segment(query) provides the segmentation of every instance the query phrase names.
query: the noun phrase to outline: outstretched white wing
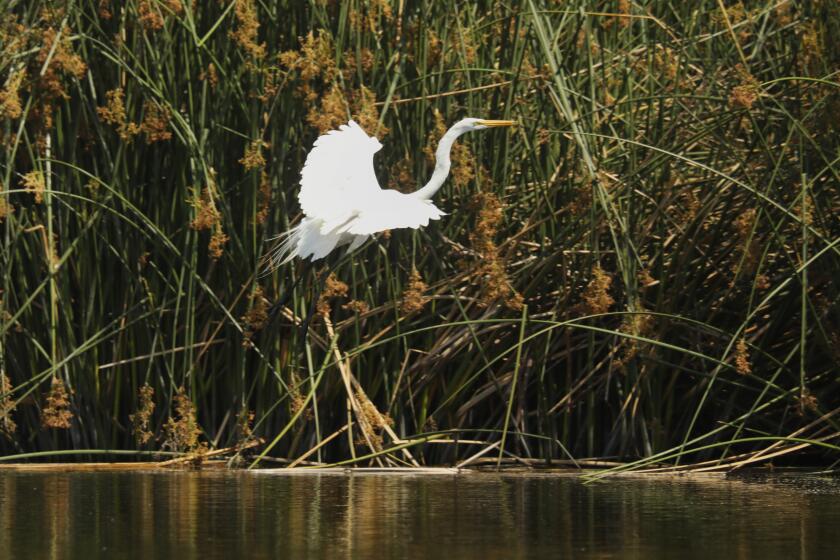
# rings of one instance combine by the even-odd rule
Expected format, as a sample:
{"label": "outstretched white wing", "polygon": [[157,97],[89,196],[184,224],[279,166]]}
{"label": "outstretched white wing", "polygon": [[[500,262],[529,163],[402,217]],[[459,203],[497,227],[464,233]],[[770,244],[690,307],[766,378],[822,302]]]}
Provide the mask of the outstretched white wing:
{"label": "outstretched white wing", "polygon": [[356,122],[352,121],[319,137],[308,155],[302,173],[299,201],[306,217],[317,221],[322,235],[336,234],[369,235],[388,229],[403,228],[415,228],[427,225],[430,220],[438,218],[444,214],[429,201],[413,198],[393,190],[382,190],[376,178],[373,165],[373,155],[383,147],[376,138],[369,136]]}
{"label": "outstretched white wing", "polygon": [[319,137],[307,157],[301,176],[301,188],[298,199],[304,212],[308,217],[323,220],[324,225],[332,225],[333,229],[354,215],[364,201],[381,192],[373,167],[373,156],[382,146],[376,138],[368,136],[357,123],[351,120],[348,124],[342,126]]}

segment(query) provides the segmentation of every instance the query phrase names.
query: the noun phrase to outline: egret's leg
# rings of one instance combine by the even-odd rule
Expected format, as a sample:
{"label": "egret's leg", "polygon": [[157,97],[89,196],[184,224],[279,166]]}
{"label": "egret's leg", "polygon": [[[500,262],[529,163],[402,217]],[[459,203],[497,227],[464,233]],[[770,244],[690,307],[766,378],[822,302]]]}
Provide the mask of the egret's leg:
{"label": "egret's leg", "polygon": [[304,268],[299,275],[286,290],[284,295],[276,302],[272,304],[268,311],[269,323],[273,320],[279,310],[284,306],[288,304],[292,297],[295,289],[303,278],[306,276],[308,264],[305,260],[304,264]]}
{"label": "egret's leg", "polygon": [[318,300],[319,300],[323,291],[329,273],[330,267],[328,263],[326,263],[320,274],[320,278],[316,282],[316,289],[313,295],[307,315],[301,325],[301,338],[302,344],[304,344],[307,336],[309,327],[316,310]]}
{"label": "egret's leg", "polygon": [[[317,303],[323,291],[328,276],[331,270],[337,268],[349,258],[349,254],[345,254],[332,268],[327,261],[320,272],[320,276],[316,281],[316,289],[314,293],[306,316],[301,324],[301,340],[304,341],[316,310]],[[286,293],[275,303],[268,309],[269,321],[273,320],[279,310],[290,301],[295,289],[303,278],[308,276],[308,271],[314,268],[311,261],[304,261],[306,267],[292,284],[286,289]]]}

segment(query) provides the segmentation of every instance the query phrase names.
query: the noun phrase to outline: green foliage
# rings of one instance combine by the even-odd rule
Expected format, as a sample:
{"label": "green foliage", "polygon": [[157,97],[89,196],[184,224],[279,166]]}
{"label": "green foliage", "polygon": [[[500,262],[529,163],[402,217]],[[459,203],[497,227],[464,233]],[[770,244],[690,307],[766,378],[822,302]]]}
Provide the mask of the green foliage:
{"label": "green foliage", "polygon": [[[0,1],[0,236],[0,452],[8,454],[87,449],[158,450],[180,430],[190,435],[188,449],[221,448],[263,437],[265,456],[312,461],[453,464],[482,449],[453,440],[504,442],[504,452],[531,459],[598,457],[728,465],[746,457],[835,461],[838,407],[840,168],[836,32],[840,10],[833,2],[630,2],[620,1],[520,2],[292,2],[149,0]],[[432,173],[431,147],[447,125],[464,116],[518,120],[520,127],[471,135],[453,152],[453,174],[435,202],[451,214],[423,231],[391,231],[334,267],[306,342],[296,325],[316,298],[316,272],[297,262],[260,278],[260,257],[296,218],[299,170],[316,135],[352,117],[383,140],[376,171],[383,186],[412,191]],[[48,423],[55,387],[62,387],[61,423]],[[270,323],[267,308],[292,289],[290,304]]]}

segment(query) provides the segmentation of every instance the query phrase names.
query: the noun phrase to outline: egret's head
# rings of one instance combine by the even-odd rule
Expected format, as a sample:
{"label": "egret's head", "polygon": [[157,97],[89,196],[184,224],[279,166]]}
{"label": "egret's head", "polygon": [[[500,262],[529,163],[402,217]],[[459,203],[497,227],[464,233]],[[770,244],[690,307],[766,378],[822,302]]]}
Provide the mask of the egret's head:
{"label": "egret's head", "polygon": [[516,121],[508,120],[492,120],[473,118],[466,118],[458,123],[458,127],[463,126],[463,131],[480,130],[497,127],[507,127],[516,125]]}

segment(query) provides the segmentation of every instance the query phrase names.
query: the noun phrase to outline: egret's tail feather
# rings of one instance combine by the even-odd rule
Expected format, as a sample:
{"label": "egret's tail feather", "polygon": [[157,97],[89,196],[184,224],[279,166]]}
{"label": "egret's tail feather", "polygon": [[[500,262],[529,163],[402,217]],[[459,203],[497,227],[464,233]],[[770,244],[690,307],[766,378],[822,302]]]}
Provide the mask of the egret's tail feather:
{"label": "egret's tail feather", "polygon": [[280,267],[280,266],[289,262],[297,255],[297,250],[304,233],[308,220],[304,219],[299,224],[280,234],[270,239],[275,245],[266,253],[262,259],[260,276],[265,276]]}
{"label": "egret's tail feather", "polygon": [[305,259],[318,260],[323,258],[342,242],[342,235],[334,232],[322,233],[323,220],[308,218],[304,218],[300,223],[274,238],[275,245],[264,258],[262,265],[262,275],[267,274],[290,261],[296,256]]}

